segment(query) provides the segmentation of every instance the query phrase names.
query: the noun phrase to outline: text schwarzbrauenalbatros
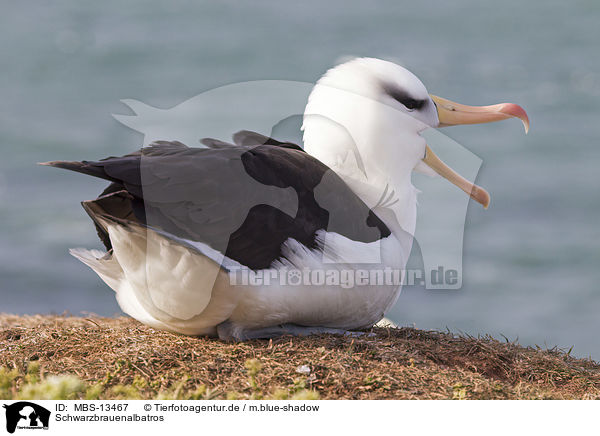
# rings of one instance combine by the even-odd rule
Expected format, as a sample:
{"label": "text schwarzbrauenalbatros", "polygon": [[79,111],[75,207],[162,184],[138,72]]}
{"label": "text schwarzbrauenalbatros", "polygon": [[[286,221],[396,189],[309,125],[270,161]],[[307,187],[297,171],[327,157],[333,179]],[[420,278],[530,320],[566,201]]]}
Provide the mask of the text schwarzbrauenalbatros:
{"label": "text schwarzbrauenalbatros", "polygon": [[82,415],[84,414],[57,413],[55,416],[55,421],[68,422],[160,422],[164,421],[164,416],[150,415],[149,414],[143,415],[134,414],[130,415],[110,415],[88,414]]}

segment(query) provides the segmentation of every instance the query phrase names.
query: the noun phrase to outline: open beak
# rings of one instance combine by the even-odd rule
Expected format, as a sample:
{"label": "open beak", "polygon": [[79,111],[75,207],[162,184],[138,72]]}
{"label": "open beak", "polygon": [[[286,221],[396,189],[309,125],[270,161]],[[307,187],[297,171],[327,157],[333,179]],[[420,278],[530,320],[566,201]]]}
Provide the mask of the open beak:
{"label": "open beak", "polygon": [[470,182],[447,165],[426,145],[426,153],[423,161],[437,173],[461,189],[476,201],[483,205],[486,210],[490,202],[490,195],[486,190]]}
{"label": "open beak", "polygon": [[[488,106],[467,106],[436,96],[430,95],[436,106],[439,120],[439,127],[463,124],[473,124],[493,122],[515,117],[522,121],[527,134],[529,128],[529,122],[528,117],[524,109],[516,104],[504,103]],[[487,209],[490,202],[490,196],[486,190],[468,181],[453,170],[435,155],[428,145],[423,161],[437,173],[464,191]]]}

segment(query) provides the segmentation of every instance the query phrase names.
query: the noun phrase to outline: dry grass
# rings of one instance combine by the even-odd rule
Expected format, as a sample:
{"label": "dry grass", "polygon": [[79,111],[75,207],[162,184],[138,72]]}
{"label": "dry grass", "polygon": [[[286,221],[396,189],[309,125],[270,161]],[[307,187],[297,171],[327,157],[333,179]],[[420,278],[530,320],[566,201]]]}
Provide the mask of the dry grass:
{"label": "dry grass", "polygon": [[514,343],[500,342],[489,337],[477,338],[405,328],[375,328],[371,337],[351,338],[328,335],[231,344],[205,338],[188,337],[154,330],[128,318],[121,318],[0,315],[0,398],[176,398],[185,399],[220,398],[417,399],[529,399],[542,398],[575,399],[600,398],[600,365],[590,360],[576,359],[559,350],[544,350],[522,347]]}

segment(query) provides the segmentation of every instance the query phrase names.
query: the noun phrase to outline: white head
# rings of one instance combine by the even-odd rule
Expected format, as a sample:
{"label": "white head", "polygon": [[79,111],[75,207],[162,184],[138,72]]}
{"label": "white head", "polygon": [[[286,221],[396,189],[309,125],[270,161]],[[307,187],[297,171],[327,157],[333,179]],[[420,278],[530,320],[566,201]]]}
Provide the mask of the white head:
{"label": "white head", "polygon": [[505,103],[491,106],[475,107],[462,105],[429,94],[420,80],[408,70],[394,63],[374,58],[357,58],[331,69],[318,81],[310,95],[305,112],[303,125],[305,150],[319,159],[343,176],[356,179],[361,179],[370,184],[390,184],[396,188],[410,184],[411,172],[424,162],[436,172],[448,179],[486,206],[490,199],[486,192],[463,179],[442,163],[428,147],[420,134],[425,128],[459,124],[468,124],[495,121],[515,116],[520,118],[528,128],[528,120],[524,110],[517,105]]}

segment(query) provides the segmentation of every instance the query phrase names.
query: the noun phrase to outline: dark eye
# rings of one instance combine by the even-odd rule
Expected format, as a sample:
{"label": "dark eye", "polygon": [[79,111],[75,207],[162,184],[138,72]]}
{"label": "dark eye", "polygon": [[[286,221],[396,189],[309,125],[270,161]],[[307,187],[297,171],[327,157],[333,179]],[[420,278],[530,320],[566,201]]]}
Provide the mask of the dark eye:
{"label": "dark eye", "polygon": [[412,97],[403,90],[395,87],[389,86],[384,87],[385,92],[397,101],[403,105],[409,110],[418,110],[422,108],[426,104],[426,100],[422,99],[416,99]]}
{"label": "dark eye", "polygon": [[423,100],[407,99],[406,100],[400,101],[406,108],[410,110],[419,109],[423,106],[424,102]]}

